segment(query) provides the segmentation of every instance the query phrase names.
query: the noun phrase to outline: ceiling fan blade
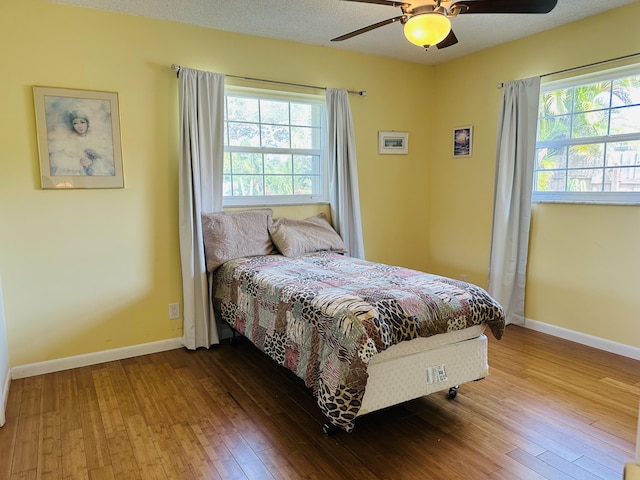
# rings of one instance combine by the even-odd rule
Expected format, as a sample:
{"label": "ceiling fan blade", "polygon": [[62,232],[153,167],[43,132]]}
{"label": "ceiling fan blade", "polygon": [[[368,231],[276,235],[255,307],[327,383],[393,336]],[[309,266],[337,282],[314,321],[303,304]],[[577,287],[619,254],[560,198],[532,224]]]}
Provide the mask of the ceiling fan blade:
{"label": "ceiling fan blade", "polygon": [[366,3],[382,5],[390,6],[395,7],[406,6],[410,6],[411,4],[403,2],[399,2],[390,0],[342,0],[345,1],[349,1],[362,3]]}
{"label": "ceiling fan blade", "polygon": [[456,36],[453,31],[454,30],[451,30],[445,39],[435,45],[439,49],[445,48],[454,45],[459,42]]}
{"label": "ceiling fan blade", "polygon": [[541,14],[548,13],[555,8],[558,0],[461,0],[452,4],[450,8],[458,7],[462,7],[458,14],[484,13],[529,14]]}
{"label": "ceiling fan blade", "polygon": [[354,31],[338,37],[331,39],[331,41],[342,41],[353,37],[372,30],[398,21],[399,21],[406,16],[402,15],[396,17],[385,20]]}

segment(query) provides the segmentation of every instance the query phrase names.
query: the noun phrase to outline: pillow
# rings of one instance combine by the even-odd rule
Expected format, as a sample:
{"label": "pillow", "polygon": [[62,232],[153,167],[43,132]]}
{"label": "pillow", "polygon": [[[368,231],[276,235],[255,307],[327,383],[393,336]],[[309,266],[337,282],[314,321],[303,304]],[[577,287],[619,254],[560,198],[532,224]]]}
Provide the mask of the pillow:
{"label": "pillow", "polygon": [[273,242],[277,248],[284,256],[293,257],[324,250],[335,251],[343,253],[347,251],[343,241],[330,224],[325,214],[321,213],[313,217],[308,218],[304,220],[299,220],[284,218],[280,218],[276,220],[270,225],[269,230]]}
{"label": "pillow", "polygon": [[203,232],[207,269],[210,273],[227,261],[237,258],[250,256],[267,255],[277,253],[270,236],[268,228],[272,220],[272,209],[258,209],[244,211],[232,212],[203,213],[201,217]]}

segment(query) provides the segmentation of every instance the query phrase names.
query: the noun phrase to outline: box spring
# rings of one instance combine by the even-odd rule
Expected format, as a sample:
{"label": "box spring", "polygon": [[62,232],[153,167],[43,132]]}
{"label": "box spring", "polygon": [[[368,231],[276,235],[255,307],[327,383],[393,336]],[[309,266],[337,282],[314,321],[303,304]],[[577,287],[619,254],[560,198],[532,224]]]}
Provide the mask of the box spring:
{"label": "box spring", "polygon": [[407,355],[399,355],[394,351],[380,358],[373,358],[368,367],[368,379],[361,407],[358,416],[397,404],[485,377],[488,373],[487,337],[481,333],[474,337],[446,344],[439,343],[435,347],[424,350],[416,348],[410,343],[426,339],[417,339],[397,345],[409,351]]}

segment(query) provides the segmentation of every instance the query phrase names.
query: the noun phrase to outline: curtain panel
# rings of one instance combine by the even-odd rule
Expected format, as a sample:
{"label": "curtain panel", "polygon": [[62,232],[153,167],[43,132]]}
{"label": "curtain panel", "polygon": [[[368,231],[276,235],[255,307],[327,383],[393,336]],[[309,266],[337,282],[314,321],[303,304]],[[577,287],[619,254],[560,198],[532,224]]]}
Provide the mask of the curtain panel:
{"label": "curtain panel", "polygon": [[183,343],[186,348],[193,349],[219,343],[217,324],[211,301],[204,249],[201,218],[202,213],[222,211],[222,195],[224,140],[223,136],[224,116],[224,75],[183,68],[178,74],[179,82],[180,161],[179,170],[179,229],[183,292]]}
{"label": "curtain panel", "polygon": [[328,148],[327,155],[330,171],[330,198],[332,222],[335,229],[341,235],[348,250],[348,256],[364,259],[364,249],[361,224],[354,129],[347,90],[326,88],[326,99],[328,119]]}
{"label": "curtain panel", "polygon": [[504,83],[498,130],[492,237],[489,272],[488,291],[505,309],[507,323],[524,324],[526,274],[533,180],[540,82],[539,77]]}

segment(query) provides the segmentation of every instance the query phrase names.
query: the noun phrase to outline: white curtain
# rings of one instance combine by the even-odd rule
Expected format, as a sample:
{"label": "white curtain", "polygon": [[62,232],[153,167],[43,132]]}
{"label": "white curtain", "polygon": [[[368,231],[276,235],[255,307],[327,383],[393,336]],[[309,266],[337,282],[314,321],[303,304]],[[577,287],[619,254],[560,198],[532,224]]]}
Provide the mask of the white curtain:
{"label": "white curtain", "polygon": [[329,89],[325,90],[328,115],[328,150],[327,155],[330,168],[330,193],[331,213],[333,225],[344,241],[350,256],[364,259],[364,249],[361,224],[354,130],[347,90]]}
{"label": "white curtain", "polygon": [[532,191],[540,82],[540,77],[525,79],[503,84],[503,96],[498,131],[493,223],[488,288],[488,292],[505,308],[507,323],[524,324],[524,306]]}
{"label": "white curtain", "polygon": [[202,232],[201,213],[222,211],[224,92],[224,75],[182,68],[179,72],[179,100],[181,133],[180,138],[179,193],[179,227],[184,307],[183,312],[183,344],[188,348],[208,347],[219,342],[217,325],[210,299]]}

